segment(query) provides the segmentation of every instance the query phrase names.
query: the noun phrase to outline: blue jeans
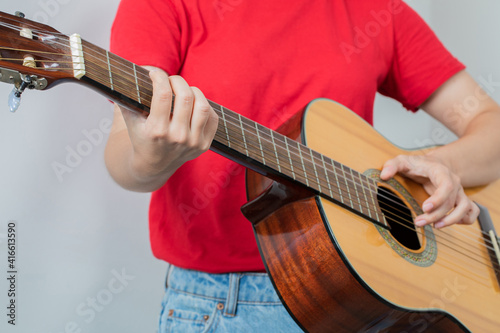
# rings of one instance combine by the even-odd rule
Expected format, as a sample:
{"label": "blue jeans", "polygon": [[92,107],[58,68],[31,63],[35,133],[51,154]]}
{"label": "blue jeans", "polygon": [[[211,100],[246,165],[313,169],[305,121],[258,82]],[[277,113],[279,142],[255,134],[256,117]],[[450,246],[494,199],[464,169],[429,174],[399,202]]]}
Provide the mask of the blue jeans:
{"label": "blue jeans", "polygon": [[290,316],[280,301],[267,274],[263,273],[245,273],[211,274],[190,270],[182,269],[169,264],[166,282],[166,292],[162,304],[162,311],[160,316],[159,333],[176,332],[188,333],[193,332],[284,332],[288,333],[303,332]]}

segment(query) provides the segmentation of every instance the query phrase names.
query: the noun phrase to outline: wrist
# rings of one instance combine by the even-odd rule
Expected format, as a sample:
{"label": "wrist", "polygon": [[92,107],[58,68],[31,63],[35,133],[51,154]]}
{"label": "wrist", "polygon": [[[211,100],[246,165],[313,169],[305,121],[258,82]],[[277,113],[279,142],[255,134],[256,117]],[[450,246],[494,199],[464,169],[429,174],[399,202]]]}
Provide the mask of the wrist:
{"label": "wrist", "polygon": [[179,167],[172,163],[159,162],[161,161],[152,162],[145,158],[137,154],[132,153],[129,159],[128,167],[130,175],[136,188],[146,192],[151,192],[156,190],[163,186],[170,177]]}

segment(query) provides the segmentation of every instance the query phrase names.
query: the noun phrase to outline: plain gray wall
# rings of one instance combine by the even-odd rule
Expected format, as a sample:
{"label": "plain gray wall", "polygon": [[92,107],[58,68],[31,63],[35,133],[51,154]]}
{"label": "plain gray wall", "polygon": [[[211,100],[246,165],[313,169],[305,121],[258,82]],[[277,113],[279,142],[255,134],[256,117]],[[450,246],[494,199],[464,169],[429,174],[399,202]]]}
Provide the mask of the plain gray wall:
{"label": "plain gray wall", "polygon": [[[15,114],[8,113],[7,97],[12,88],[6,84],[0,84],[0,185],[0,277],[7,271],[6,228],[8,221],[15,220],[18,224],[17,326],[8,325],[4,309],[0,313],[0,331],[59,333],[79,329],[83,332],[155,332],[162,295],[165,265],[152,257],[149,245],[147,222],[148,194],[136,194],[121,189],[110,179],[103,162],[105,139],[91,144],[88,154],[76,162],[71,172],[58,177],[53,168],[54,162],[64,164],[69,152],[89,144],[85,134],[96,130],[106,136],[105,126],[112,116],[110,102],[95,93],[74,84],[60,86],[45,92],[26,91],[19,111]],[[463,0],[417,0],[409,2],[427,21],[450,50],[467,65],[473,77],[500,81],[499,2],[494,0],[467,1]],[[78,32],[87,40],[107,49],[111,25],[119,0],[25,0],[19,2],[0,0],[0,10],[6,12],[23,11],[27,17],[42,21],[67,34]],[[423,113],[413,114],[403,110],[399,104],[379,96],[376,101],[375,126],[390,140],[402,146],[411,147],[437,142],[434,134],[439,125]],[[0,278],[0,308],[5,309],[7,302],[7,280]],[[89,304],[94,298],[105,304],[93,311]],[[120,284],[115,275],[127,274],[129,279]],[[491,95],[500,101],[500,89],[496,88]]]}

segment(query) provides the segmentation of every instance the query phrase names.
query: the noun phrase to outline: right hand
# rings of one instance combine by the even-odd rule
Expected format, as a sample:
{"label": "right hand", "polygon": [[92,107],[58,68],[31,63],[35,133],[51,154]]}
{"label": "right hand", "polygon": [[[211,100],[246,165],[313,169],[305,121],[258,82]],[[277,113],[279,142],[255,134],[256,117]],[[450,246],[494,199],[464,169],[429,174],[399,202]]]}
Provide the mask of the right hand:
{"label": "right hand", "polygon": [[[183,163],[197,157],[209,149],[216,132],[218,124],[218,116],[210,106],[203,94],[198,88],[190,87],[181,76],[168,76],[163,70],[155,69],[150,72],[150,77],[153,83],[153,95],[149,117],[121,108],[128,131],[132,146],[133,152],[131,156],[130,167],[136,177],[141,180],[146,181],[157,179],[167,180]],[[173,95],[175,95],[173,113],[171,109]]]}

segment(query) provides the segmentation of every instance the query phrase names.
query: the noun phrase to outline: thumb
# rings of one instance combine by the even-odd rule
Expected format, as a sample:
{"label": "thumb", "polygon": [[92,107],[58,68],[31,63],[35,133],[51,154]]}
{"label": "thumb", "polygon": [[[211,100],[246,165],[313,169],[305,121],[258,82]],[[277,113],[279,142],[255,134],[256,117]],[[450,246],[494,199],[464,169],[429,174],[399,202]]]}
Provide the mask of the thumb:
{"label": "thumb", "polygon": [[391,159],[385,163],[382,169],[380,174],[380,178],[383,180],[387,180],[395,176],[398,170],[395,159]]}

